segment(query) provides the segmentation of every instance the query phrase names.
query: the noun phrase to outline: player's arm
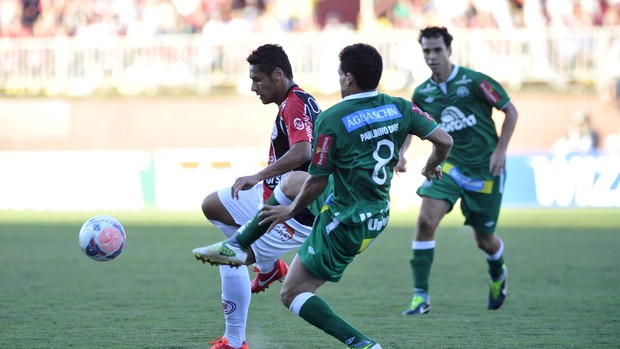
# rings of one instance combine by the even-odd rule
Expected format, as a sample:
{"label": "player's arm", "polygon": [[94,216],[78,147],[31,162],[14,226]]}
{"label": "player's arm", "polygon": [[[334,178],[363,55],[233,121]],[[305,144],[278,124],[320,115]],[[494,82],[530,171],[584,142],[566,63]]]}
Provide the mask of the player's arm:
{"label": "player's arm", "polygon": [[310,161],[312,154],[312,145],[310,141],[300,141],[293,144],[291,148],[280,158],[260,171],[255,175],[260,181],[278,176],[291,171]]}
{"label": "player's arm", "polygon": [[422,175],[430,181],[436,178],[440,180],[442,176],[442,172],[440,164],[447,158],[453,143],[453,139],[446,131],[439,127],[438,127],[424,139],[431,142],[433,145],[432,151],[428,158],[426,163],[422,170]]}
{"label": "player's arm", "polygon": [[489,170],[496,176],[501,174],[505,169],[507,154],[506,156],[508,144],[514,131],[518,117],[518,113],[514,105],[510,102],[501,110],[504,112],[505,116],[500,133],[499,139],[495,149],[490,158]]}
{"label": "player's arm", "polygon": [[238,192],[241,190],[247,190],[261,181],[270,178],[289,172],[310,161],[312,153],[312,144],[308,141],[300,141],[293,144],[291,148],[280,158],[263,169],[256,174],[237,178],[231,189],[231,193],[234,198],[238,198]]}
{"label": "player's arm", "polygon": [[399,154],[399,160],[394,169],[395,169],[396,172],[406,172],[407,168],[407,160],[405,156],[406,152],[409,147],[411,143],[411,134],[408,134],[403,144],[400,149]]}
{"label": "player's arm", "polygon": [[262,211],[258,217],[262,219],[259,225],[270,224],[270,226],[267,231],[274,229],[277,224],[288,220],[295,216],[298,212],[307,207],[323,193],[328,183],[329,176],[317,176],[309,175],[304,182],[300,191],[291,204],[287,206],[283,205],[276,206],[264,205]]}

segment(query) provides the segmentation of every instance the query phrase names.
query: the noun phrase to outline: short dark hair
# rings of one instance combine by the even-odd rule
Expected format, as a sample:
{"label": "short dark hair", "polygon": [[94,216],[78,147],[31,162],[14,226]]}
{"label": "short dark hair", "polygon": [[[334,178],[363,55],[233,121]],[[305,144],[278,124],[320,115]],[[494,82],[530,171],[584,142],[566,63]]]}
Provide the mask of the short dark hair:
{"label": "short dark hair", "polygon": [[357,43],[346,47],[342,49],[339,55],[340,61],[340,68],[343,73],[352,73],[359,88],[364,91],[368,91],[376,89],[381,78],[383,67],[382,57],[376,49],[370,45],[361,43]]}
{"label": "short dark hair", "polygon": [[422,38],[435,38],[440,36],[443,38],[446,48],[450,48],[453,38],[445,27],[426,27],[420,31],[418,41],[421,45]]}
{"label": "short dark hair", "polygon": [[291,64],[287,55],[280,45],[272,44],[265,44],[255,49],[246,59],[248,63],[259,68],[260,71],[268,75],[270,75],[276,68],[280,68],[284,73],[287,78],[292,79],[293,76]]}

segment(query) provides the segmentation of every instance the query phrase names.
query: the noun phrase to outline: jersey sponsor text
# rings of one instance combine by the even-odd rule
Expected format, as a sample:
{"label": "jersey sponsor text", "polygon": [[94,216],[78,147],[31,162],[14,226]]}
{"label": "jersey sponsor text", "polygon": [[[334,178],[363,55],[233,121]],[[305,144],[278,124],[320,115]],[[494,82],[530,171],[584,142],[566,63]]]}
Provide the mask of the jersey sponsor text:
{"label": "jersey sponsor text", "polygon": [[360,140],[363,142],[369,140],[389,134],[393,133],[397,131],[398,131],[399,124],[396,123],[394,124],[383,127],[373,129],[364,133],[360,134]]}
{"label": "jersey sponsor text", "polygon": [[485,80],[480,83],[480,87],[483,92],[490,103],[494,105],[495,104],[499,102],[501,97],[499,95],[493,88],[490,83],[486,80]]}
{"label": "jersey sponsor text", "polygon": [[326,161],[328,152],[332,142],[332,137],[321,134],[317,141],[315,150],[312,162],[315,165],[320,166],[324,166]]}
{"label": "jersey sponsor text", "polygon": [[349,133],[350,132],[364,126],[378,122],[395,119],[403,116],[400,111],[393,103],[375,108],[358,111],[343,117],[342,120]]}
{"label": "jersey sponsor text", "polygon": [[472,115],[467,116],[458,108],[454,106],[450,106],[443,110],[440,117],[441,119],[441,126],[446,132],[450,132],[459,131],[465,128],[475,126],[477,122],[475,115],[471,114]]}

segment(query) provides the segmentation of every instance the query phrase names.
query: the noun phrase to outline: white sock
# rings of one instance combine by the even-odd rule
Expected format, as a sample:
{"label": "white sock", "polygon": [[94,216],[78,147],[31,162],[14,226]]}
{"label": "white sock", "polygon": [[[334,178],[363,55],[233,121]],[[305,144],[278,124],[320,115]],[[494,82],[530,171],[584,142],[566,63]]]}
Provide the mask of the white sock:
{"label": "white sock", "polygon": [[276,187],[273,192],[274,199],[281,205],[290,205],[293,201],[286,196],[280,187],[281,186],[276,186]]}
{"label": "white sock", "polygon": [[289,310],[295,314],[298,315],[302,306],[303,306],[308,299],[314,296],[314,294],[310,292],[303,292],[295,297],[291,303],[289,307]]}
{"label": "white sock", "polygon": [[488,260],[493,261],[499,260],[502,256],[504,249],[504,243],[502,239],[498,237],[496,238],[500,241],[500,246],[498,250],[495,254],[491,255],[490,255],[486,253],[485,254]]}
{"label": "white sock", "polygon": [[220,271],[222,286],[222,301],[226,323],[226,330],[224,335],[228,340],[231,347],[241,347],[242,343],[245,339],[246,326],[251,297],[251,289],[249,275],[247,267],[243,266],[236,268],[228,266],[220,266]]}
{"label": "white sock", "polygon": [[229,225],[228,225],[216,220],[209,220],[212,224],[216,226],[226,237],[230,237],[235,234],[238,228],[237,226]]}

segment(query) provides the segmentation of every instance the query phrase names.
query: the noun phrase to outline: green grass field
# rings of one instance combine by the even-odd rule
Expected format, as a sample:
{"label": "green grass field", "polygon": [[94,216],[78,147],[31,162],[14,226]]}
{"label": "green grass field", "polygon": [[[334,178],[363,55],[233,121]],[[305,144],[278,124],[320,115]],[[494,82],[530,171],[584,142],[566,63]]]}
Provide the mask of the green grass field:
{"label": "green grass field", "polygon": [[[487,282],[484,255],[476,249],[469,227],[463,227],[458,213],[450,214],[441,226],[431,279],[432,311],[423,317],[404,317],[400,314],[411,298],[411,237],[415,214],[394,215],[387,229],[377,241],[351,265],[340,283],[326,285],[317,292],[349,321],[379,341],[384,349],[448,348],[620,348],[620,210],[503,210],[499,232],[507,246],[505,256],[509,269],[509,295],[501,310],[486,311]],[[124,224],[128,236],[125,250],[117,260],[104,263],[92,261],[81,253],[77,237],[80,226],[92,213],[19,213],[0,211],[0,348],[208,348],[207,341],[223,333],[224,323],[220,301],[219,269],[196,262],[191,254],[191,248],[220,240],[220,234],[197,213],[110,213]],[[342,344],[289,312],[279,302],[280,284],[275,284],[268,292],[253,296],[247,332],[250,349],[300,348],[305,349],[343,348]]]}

